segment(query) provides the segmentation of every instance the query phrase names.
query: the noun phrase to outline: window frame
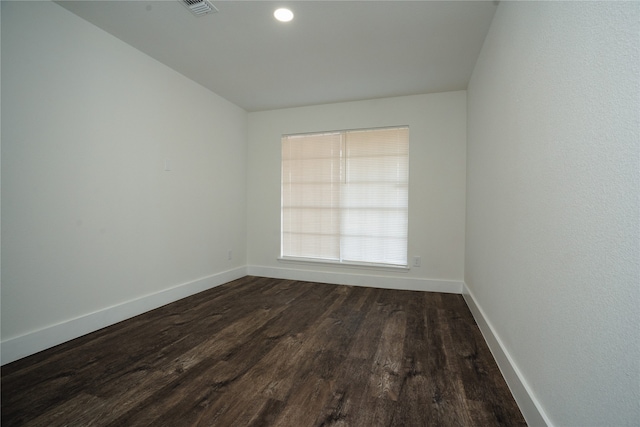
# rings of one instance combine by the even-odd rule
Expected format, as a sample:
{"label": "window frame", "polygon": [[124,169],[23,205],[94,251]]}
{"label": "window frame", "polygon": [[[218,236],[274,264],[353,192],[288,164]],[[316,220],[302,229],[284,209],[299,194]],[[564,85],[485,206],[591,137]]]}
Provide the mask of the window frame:
{"label": "window frame", "polygon": [[[391,126],[312,132],[285,134],[281,135],[281,154],[280,159],[281,165],[280,188],[281,192],[280,207],[280,253],[278,260],[282,262],[289,262],[315,265],[320,264],[335,266],[363,268],[386,269],[397,271],[409,271],[409,263],[408,249],[409,243],[409,195],[410,129],[408,125]],[[284,202],[285,194],[285,139],[293,137],[308,137],[341,134],[343,139],[339,161],[346,165],[349,160],[346,154],[346,138],[349,133],[382,131],[385,130],[401,130],[406,131],[406,139],[403,148],[406,152],[403,157],[403,166],[406,176],[406,180],[396,182],[404,182],[406,186],[405,194],[406,202],[401,209],[405,217],[404,234],[399,237],[404,239],[404,263],[349,260],[345,260],[342,253],[343,241],[349,237],[341,231],[337,234],[338,240],[338,251],[339,255],[337,259],[308,256],[285,255],[285,211],[286,207]],[[340,212],[339,221],[343,222],[343,211],[347,210],[345,203],[342,199],[338,208]],[[348,185],[341,175],[340,185]]]}

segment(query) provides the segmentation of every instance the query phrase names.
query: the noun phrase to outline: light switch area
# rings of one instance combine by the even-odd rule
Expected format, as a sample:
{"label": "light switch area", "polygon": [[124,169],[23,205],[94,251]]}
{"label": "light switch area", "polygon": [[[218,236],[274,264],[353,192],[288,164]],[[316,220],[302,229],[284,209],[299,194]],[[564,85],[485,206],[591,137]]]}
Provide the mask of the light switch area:
{"label": "light switch area", "polygon": [[413,261],[413,266],[416,267],[420,267],[421,265],[421,257],[419,256],[414,256]]}
{"label": "light switch area", "polygon": [[170,160],[166,159],[164,165],[164,171],[171,171],[171,164]]}

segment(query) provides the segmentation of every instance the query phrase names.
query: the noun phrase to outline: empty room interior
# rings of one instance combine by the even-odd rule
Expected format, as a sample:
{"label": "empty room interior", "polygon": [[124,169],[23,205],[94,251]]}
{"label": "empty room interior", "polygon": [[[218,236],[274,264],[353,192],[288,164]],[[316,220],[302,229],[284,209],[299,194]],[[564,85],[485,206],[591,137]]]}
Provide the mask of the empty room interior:
{"label": "empty room interior", "polygon": [[[434,425],[639,426],[640,414],[640,2],[628,1],[181,1],[1,1],[1,341],[3,425],[246,425],[317,426]],[[330,139],[340,182],[320,189],[307,154],[324,161]],[[322,200],[331,187],[331,220],[306,214]],[[364,165],[362,158],[383,158],[390,149],[394,160]],[[399,179],[381,190],[374,186],[382,175]],[[273,13],[284,6],[294,18],[282,23]],[[369,216],[374,204],[384,219],[378,227]],[[296,176],[303,176],[304,191],[295,194]],[[378,141],[393,134],[393,149]],[[358,194],[366,175],[374,184]]]}

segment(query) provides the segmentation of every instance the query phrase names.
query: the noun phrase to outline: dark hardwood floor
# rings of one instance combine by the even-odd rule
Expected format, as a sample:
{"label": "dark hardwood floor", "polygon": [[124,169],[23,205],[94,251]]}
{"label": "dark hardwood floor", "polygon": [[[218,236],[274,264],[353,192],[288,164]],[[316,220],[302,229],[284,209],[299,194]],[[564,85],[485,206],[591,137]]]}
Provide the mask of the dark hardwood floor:
{"label": "dark hardwood floor", "polygon": [[253,277],[249,276],[176,302],[2,367],[1,374],[2,426],[188,426],[195,425],[210,426],[521,426],[526,424],[497,367],[461,295],[375,289]]}

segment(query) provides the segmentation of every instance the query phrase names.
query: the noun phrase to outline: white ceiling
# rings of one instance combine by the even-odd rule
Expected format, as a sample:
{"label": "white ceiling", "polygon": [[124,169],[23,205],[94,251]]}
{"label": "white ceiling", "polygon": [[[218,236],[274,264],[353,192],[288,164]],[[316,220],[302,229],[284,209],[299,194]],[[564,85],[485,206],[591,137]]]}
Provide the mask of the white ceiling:
{"label": "white ceiling", "polygon": [[[466,89],[469,79],[497,6],[496,1],[314,1],[310,0],[274,1],[212,0],[219,13],[196,17],[176,0],[152,1],[91,1],[58,1],[67,9],[248,111],[256,111],[289,107]],[[292,22],[284,24],[273,19],[273,11],[280,6],[288,6],[296,15]]]}

